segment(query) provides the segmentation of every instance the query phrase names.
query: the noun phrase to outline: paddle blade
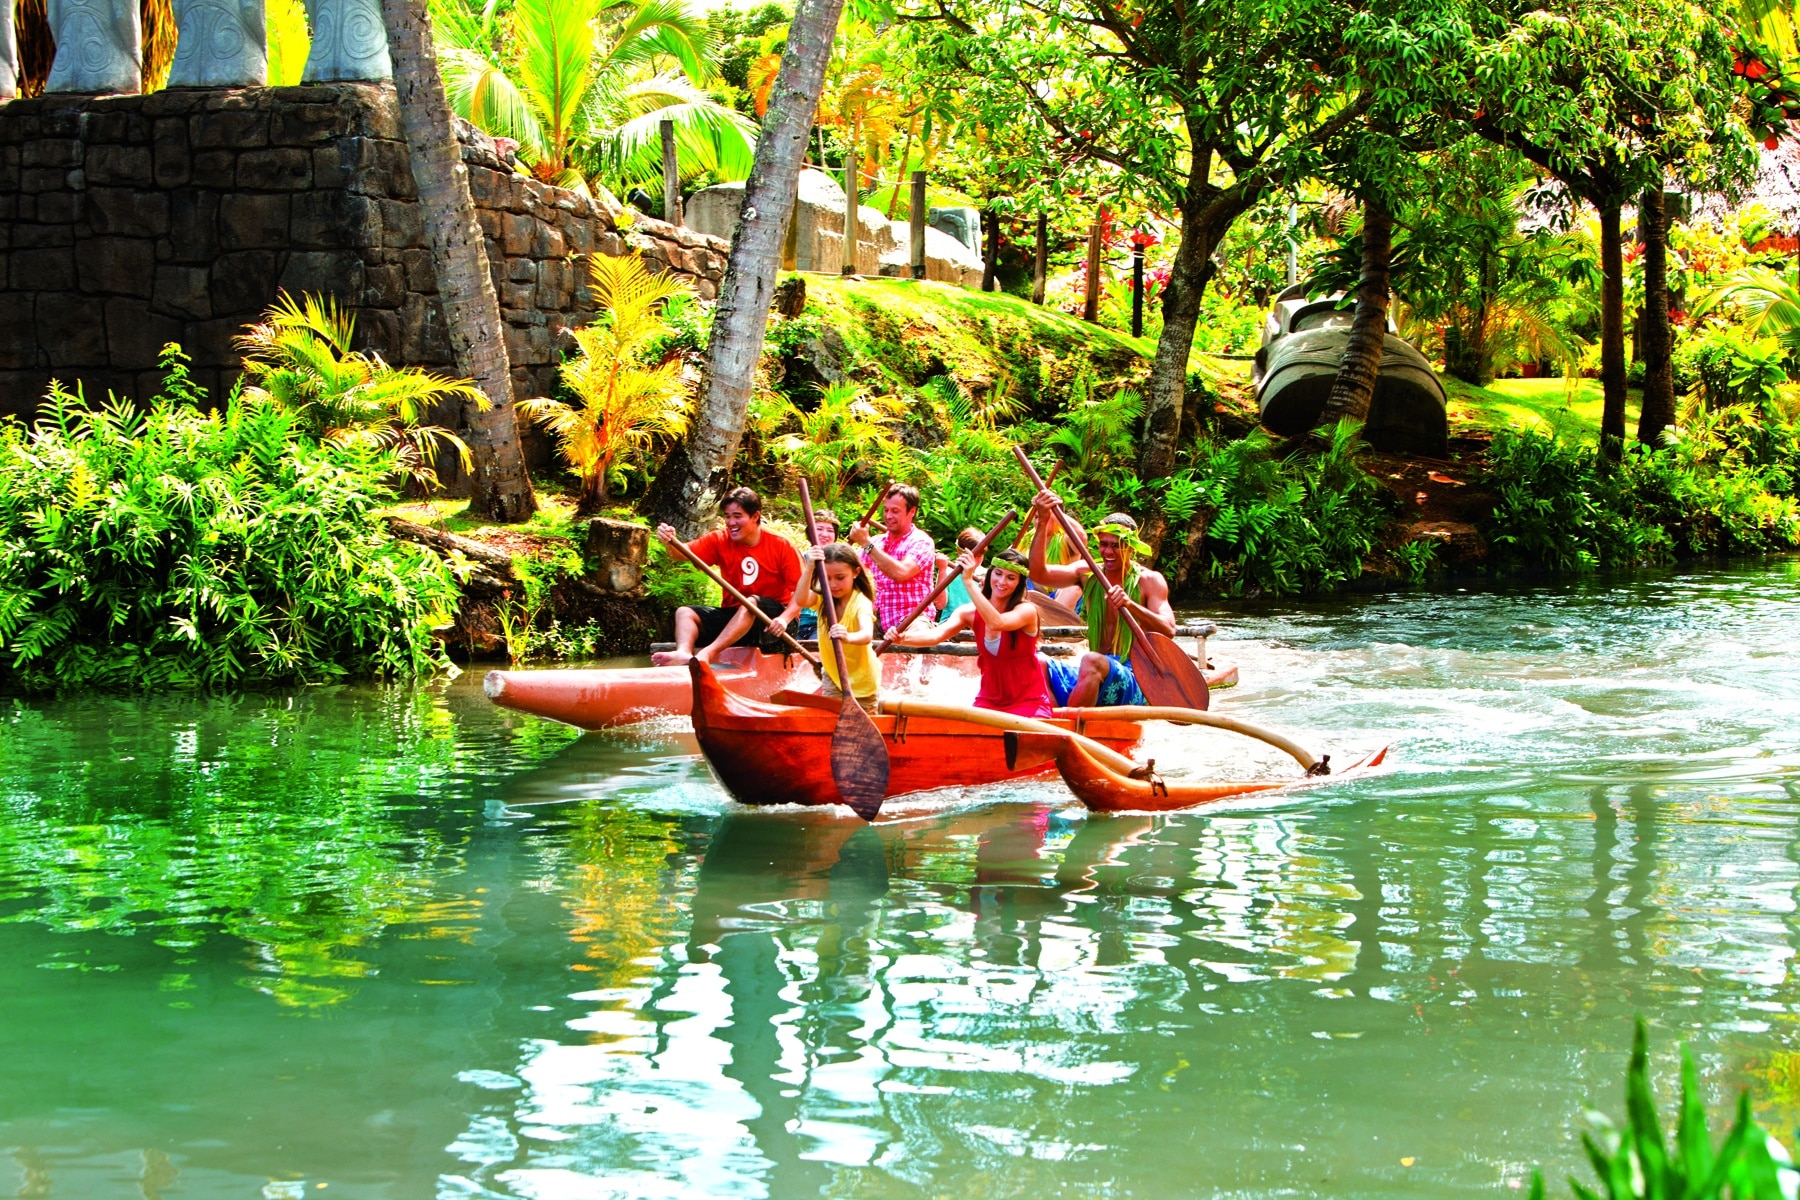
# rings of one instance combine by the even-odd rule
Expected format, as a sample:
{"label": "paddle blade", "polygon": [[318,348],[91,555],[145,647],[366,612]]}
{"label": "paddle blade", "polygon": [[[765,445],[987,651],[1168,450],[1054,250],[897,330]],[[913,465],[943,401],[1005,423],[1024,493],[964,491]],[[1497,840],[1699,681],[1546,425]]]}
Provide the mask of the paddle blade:
{"label": "paddle blade", "polygon": [[1150,632],[1145,640],[1133,643],[1130,661],[1139,686],[1150,705],[1183,707],[1206,711],[1210,703],[1210,689],[1200,669],[1190,656],[1170,637]]}
{"label": "paddle blade", "polygon": [[1080,626],[1085,624],[1084,619],[1071,608],[1059,602],[1047,593],[1035,591],[1026,591],[1025,599],[1040,610],[1044,618],[1049,618],[1052,623],[1071,626]]}
{"label": "paddle blade", "polygon": [[869,715],[851,696],[843,698],[838,722],[833,734],[830,753],[832,774],[842,801],[866,821],[872,821],[878,813],[887,791],[890,765],[885,742]]}

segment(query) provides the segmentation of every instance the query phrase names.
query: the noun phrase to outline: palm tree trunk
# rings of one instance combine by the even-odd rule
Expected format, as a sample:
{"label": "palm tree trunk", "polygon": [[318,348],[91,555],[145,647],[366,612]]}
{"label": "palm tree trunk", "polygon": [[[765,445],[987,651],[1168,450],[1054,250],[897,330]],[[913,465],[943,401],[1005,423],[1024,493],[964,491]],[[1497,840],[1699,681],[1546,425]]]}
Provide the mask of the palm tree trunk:
{"label": "palm tree trunk", "polygon": [[458,371],[473,380],[491,404],[485,411],[465,405],[466,437],[474,461],[471,510],[487,519],[507,523],[526,521],[536,509],[535,498],[523,458],[513,403],[513,388],[500,314],[482,234],[475,215],[459,141],[441,81],[424,0],[381,0],[402,124],[423,221],[430,243],[438,290]]}
{"label": "palm tree trunk", "polygon": [[1667,252],[1669,222],[1660,181],[1642,195],[1639,211],[1639,232],[1644,244],[1644,284],[1645,290],[1642,351],[1646,369],[1640,418],[1637,434],[1639,442],[1654,447],[1660,445],[1663,429],[1676,423],[1675,400],[1671,358],[1672,334],[1668,285]]}
{"label": "palm tree trunk", "polygon": [[691,537],[708,521],[741,442],[756,370],[761,355],[786,224],[794,211],[799,174],[843,0],[800,0],[789,28],[788,41],[759,134],[754,164],[746,185],[743,207],[720,289],[697,413],[688,438],[670,455],[645,501],[646,513]]}
{"label": "palm tree trunk", "polygon": [[1361,271],[1357,287],[1355,314],[1337,376],[1320,417],[1321,426],[1334,426],[1344,418],[1366,423],[1378,381],[1385,342],[1389,304],[1392,239],[1392,216],[1382,203],[1370,197],[1364,201],[1363,246]]}
{"label": "palm tree trunk", "polygon": [[1623,291],[1624,276],[1621,243],[1621,205],[1617,198],[1608,198],[1597,205],[1600,213],[1602,276],[1601,299],[1601,380],[1603,396],[1601,450],[1603,461],[1617,462],[1621,456],[1625,433],[1626,375],[1624,356]]}

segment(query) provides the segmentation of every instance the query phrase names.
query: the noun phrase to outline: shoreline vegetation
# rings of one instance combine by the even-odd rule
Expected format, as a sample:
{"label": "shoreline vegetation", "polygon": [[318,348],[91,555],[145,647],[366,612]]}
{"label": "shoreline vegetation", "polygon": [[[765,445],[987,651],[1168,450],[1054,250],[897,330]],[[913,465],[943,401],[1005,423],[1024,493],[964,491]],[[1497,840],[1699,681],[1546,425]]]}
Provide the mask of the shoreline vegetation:
{"label": "shoreline vegetation", "polygon": [[[1794,473],[1800,441],[1787,417],[1785,380],[1735,367],[1694,381],[1694,418],[1658,450],[1632,446],[1614,468],[1598,458],[1598,389],[1590,380],[1520,379],[1451,387],[1452,441],[1448,460],[1411,460],[1368,452],[1350,424],[1295,448],[1256,428],[1246,362],[1196,352],[1189,383],[1202,397],[1174,477],[1150,488],[1133,469],[1148,345],[1014,298],[927,283],[806,277],[807,304],[793,317],[774,316],[737,477],[766,493],[772,528],[799,531],[794,481],[804,473],[825,502],[857,509],[879,478],[912,481],[926,496],[921,522],[939,544],[1029,498],[1008,453],[1014,442],[1057,456],[1081,514],[1159,508],[1172,529],[1159,562],[1183,602],[1402,586],[1441,576],[1509,578],[1788,550],[1800,544]],[[329,322],[293,303],[245,337],[252,369],[230,397],[207,396],[188,380],[178,348],[166,352],[163,393],[140,407],[57,388],[34,424],[0,427],[0,675],[14,688],[225,686],[432,673],[456,658],[570,659],[644,651],[679,605],[706,600],[708,585],[649,538],[641,584],[617,595],[590,583],[582,549],[589,517],[641,524],[633,508],[676,425],[667,417],[705,342],[707,310],[679,295],[624,354],[655,395],[588,397],[611,412],[605,503],[579,473],[540,472],[538,515],[505,527],[466,514],[467,501],[420,496],[455,435],[420,424],[424,401],[454,385],[350,351],[348,334],[285,340]]]}

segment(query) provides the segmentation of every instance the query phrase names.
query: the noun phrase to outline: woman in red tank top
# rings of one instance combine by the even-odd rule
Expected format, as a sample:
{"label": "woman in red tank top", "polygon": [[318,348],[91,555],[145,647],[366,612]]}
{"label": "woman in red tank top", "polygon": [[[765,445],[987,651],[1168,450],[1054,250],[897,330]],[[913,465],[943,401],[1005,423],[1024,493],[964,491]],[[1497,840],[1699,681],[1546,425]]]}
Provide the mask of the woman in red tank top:
{"label": "woman in red tank top", "polygon": [[[937,645],[968,627],[976,639],[981,683],[974,706],[1042,719],[1053,715],[1053,705],[1038,656],[1039,610],[1032,604],[1022,604],[1029,563],[1021,553],[1008,549],[1000,552],[979,591],[970,591],[971,603],[958,608],[945,622],[921,629],[917,622],[895,641],[914,646]],[[968,576],[976,564],[967,550],[957,560]]]}

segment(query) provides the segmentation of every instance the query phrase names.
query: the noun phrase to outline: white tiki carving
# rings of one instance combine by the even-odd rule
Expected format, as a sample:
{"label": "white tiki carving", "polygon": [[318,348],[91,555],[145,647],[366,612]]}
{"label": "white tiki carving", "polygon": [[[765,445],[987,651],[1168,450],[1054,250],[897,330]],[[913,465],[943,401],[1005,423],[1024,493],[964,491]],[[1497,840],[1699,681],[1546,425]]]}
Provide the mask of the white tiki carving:
{"label": "white tiki carving", "polygon": [[312,35],[311,49],[302,76],[302,82],[357,81],[384,81],[393,78],[379,0],[304,0]]}
{"label": "white tiki carving", "polygon": [[48,18],[56,49],[45,91],[60,93],[99,94],[136,93],[142,91],[140,10],[136,0],[48,0]]}
{"label": "white tiki carving", "polygon": [[172,0],[179,36],[167,86],[171,87],[205,87],[260,86],[267,82],[267,66],[264,0]]}

